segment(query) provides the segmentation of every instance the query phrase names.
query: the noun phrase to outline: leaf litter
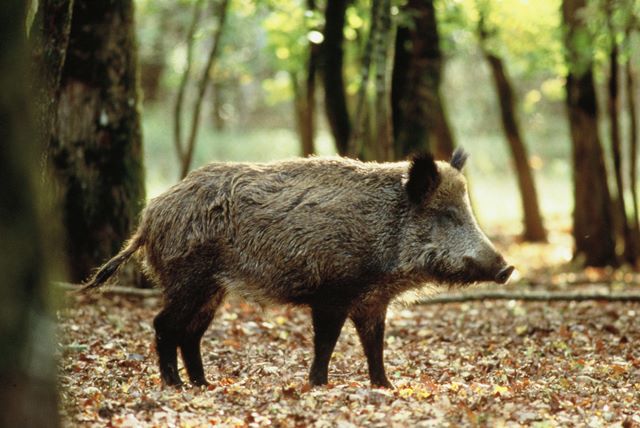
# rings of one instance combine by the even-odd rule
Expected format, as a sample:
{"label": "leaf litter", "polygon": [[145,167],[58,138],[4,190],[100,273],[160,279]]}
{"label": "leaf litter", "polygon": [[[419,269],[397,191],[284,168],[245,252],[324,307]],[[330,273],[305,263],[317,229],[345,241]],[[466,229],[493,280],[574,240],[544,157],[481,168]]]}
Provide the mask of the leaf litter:
{"label": "leaf litter", "polygon": [[[162,304],[159,298],[108,294],[87,296],[71,295],[65,309],[59,311],[59,371],[62,421],[65,426],[109,427],[189,427],[206,426],[253,427],[274,426],[293,427],[518,426],[640,427],[640,302],[562,302],[480,301],[431,305],[393,306],[388,314],[384,362],[394,390],[370,388],[367,367],[355,330],[350,324],[345,325],[331,361],[328,386],[311,388],[306,379],[312,356],[312,330],[308,308],[282,306],[262,308],[234,298],[224,303],[203,339],[202,351],[209,387],[163,388],[157,369],[152,321]],[[639,282],[634,273],[623,270],[579,270],[567,265],[565,249],[551,237],[552,244],[536,245],[502,242],[514,264],[525,267],[522,280],[511,286],[515,289],[537,287],[544,283],[548,289],[583,289],[571,284],[586,281],[607,288]],[[188,379],[180,361],[182,379]]]}

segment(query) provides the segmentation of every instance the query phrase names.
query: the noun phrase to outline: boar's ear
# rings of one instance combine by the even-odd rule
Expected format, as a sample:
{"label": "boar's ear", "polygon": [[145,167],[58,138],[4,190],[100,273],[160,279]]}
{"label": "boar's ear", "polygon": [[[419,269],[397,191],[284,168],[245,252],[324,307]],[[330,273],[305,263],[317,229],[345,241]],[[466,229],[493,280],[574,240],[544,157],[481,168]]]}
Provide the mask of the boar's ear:
{"label": "boar's ear", "polygon": [[427,153],[414,156],[411,161],[409,172],[408,180],[406,184],[406,190],[410,201],[417,205],[421,204],[437,187],[440,181],[440,176],[438,172],[437,166],[432,155]]}
{"label": "boar's ear", "polygon": [[454,168],[460,171],[462,170],[469,156],[470,155],[461,148],[457,148],[453,153],[450,161],[450,165]]}

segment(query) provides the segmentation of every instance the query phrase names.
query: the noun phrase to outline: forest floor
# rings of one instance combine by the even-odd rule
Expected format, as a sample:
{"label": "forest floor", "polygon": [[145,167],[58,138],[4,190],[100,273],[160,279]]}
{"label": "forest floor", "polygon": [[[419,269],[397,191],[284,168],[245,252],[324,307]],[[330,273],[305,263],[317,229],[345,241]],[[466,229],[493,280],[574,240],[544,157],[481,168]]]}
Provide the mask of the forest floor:
{"label": "forest floor", "polygon": [[[399,426],[640,426],[640,303],[592,301],[578,302],[530,302],[512,300],[394,306],[387,320],[385,361],[394,390],[370,388],[366,363],[352,325],[344,329],[331,362],[328,386],[311,388],[305,383],[313,348],[309,310],[295,307],[261,307],[233,299],[225,303],[203,339],[203,355],[209,388],[162,388],[158,373],[153,342],[152,319],[161,306],[160,298],[110,294],[89,296],[69,295],[67,307],[60,311],[60,348],[61,412],[65,426],[173,426],[188,427],[208,425],[245,426]],[[640,291],[638,275],[623,271],[573,270],[566,265],[567,238],[559,235],[545,245],[522,245],[506,240],[500,243],[511,261],[521,268],[521,277],[509,289],[581,291],[586,289]]]}

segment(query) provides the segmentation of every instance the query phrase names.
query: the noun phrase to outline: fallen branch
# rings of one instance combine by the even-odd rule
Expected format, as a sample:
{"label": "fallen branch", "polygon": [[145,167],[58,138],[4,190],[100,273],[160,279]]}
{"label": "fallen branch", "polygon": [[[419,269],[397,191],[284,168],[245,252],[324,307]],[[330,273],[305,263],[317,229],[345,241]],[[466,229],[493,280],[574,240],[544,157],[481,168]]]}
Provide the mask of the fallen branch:
{"label": "fallen branch", "polygon": [[[140,288],[121,286],[111,286],[107,285],[98,292],[88,293],[89,294],[109,294],[130,295],[144,297],[156,297],[161,295],[160,290],[156,289]],[[65,291],[79,292],[82,287],[81,285],[62,282],[54,282],[54,285]]]}
{"label": "fallen branch", "polygon": [[629,302],[640,302],[640,292],[632,293],[613,293],[591,292],[525,292],[503,291],[487,291],[483,292],[472,292],[449,294],[442,294],[420,300],[418,304],[423,304],[427,305],[449,303],[458,303],[474,301],[498,300],[544,301],[542,302],[557,301],[606,301]]}
{"label": "fallen branch", "polygon": [[[418,304],[428,305],[450,303],[459,303],[475,301],[496,300],[544,301],[606,301],[629,302],[640,302],[640,292],[624,293],[582,292],[549,292],[539,291],[535,292],[521,291],[481,291],[479,292],[451,293],[440,294],[419,301]],[[107,286],[99,292],[105,294],[111,294],[130,295],[144,297],[156,297],[162,295],[159,289],[146,289],[122,286]],[[66,291],[80,291],[80,285],[61,282],[54,282],[56,286]]]}

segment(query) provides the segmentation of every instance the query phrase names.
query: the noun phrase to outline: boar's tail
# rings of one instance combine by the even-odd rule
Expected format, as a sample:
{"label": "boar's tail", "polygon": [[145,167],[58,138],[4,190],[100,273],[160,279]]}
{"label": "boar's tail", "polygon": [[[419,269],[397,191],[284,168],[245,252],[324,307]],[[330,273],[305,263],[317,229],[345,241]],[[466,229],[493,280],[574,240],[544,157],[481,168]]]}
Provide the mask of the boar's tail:
{"label": "boar's tail", "polygon": [[129,259],[143,244],[143,239],[140,233],[138,232],[129,240],[120,252],[101,267],[99,269],[83,286],[79,291],[83,293],[92,291],[100,287],[106,283],[108,279],[114,275],[123,263]]}

